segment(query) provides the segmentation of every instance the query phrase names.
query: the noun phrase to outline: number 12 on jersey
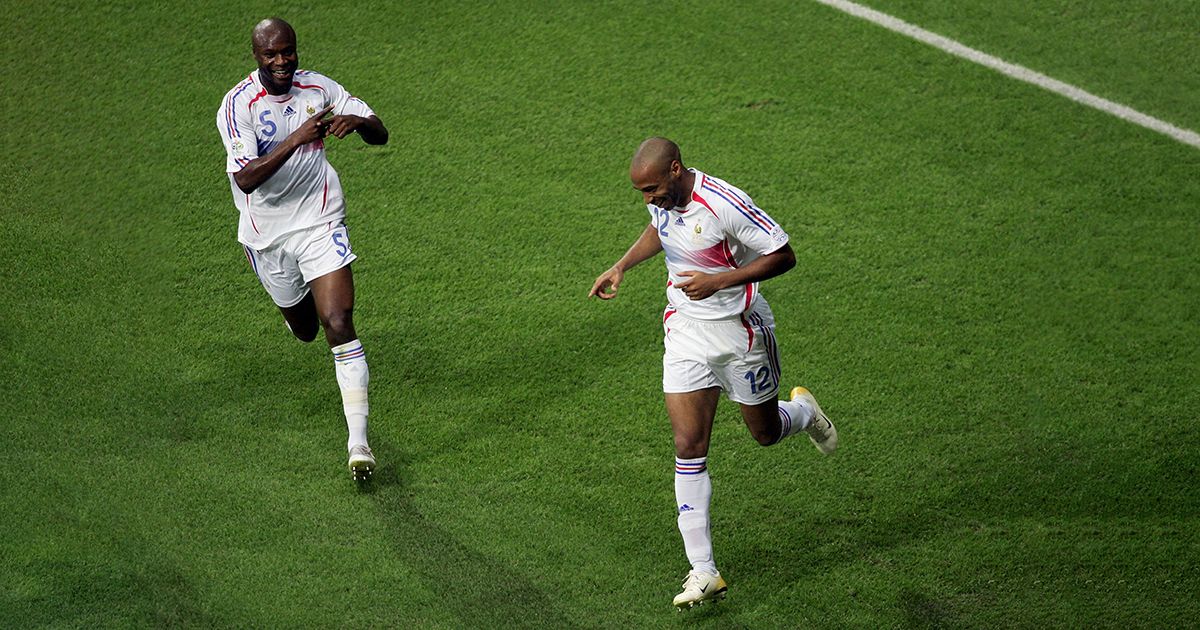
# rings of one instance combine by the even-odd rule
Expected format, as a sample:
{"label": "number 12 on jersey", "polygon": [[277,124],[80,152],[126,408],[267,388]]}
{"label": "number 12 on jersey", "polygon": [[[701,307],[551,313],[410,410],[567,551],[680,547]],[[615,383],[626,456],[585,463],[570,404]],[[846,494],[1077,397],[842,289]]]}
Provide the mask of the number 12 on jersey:
{"label": "number 12 on jersey", "polygon": [[658,223],[658,231],[661,237],[667,237],[668,235],[666,228],[670,219],[670,211],[655,207],[655,212]]}

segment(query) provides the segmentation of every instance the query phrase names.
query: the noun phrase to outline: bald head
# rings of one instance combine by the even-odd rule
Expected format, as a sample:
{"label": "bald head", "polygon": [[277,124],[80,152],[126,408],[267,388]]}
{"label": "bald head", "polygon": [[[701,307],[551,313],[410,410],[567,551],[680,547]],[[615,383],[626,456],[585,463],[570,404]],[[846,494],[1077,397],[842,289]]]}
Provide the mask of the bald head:
{"label": "bald head", "polygon": [[294,45],[296,38],[295,30],[287,22],[280,18],[271,17],[260,21],[254,28],[252,34],[252,45],[255,50],[263,49],[273,40],[278,37],[284,37]]}
{"label": "bald head", "polygon": [[670,140],[662,137],[652,137],[641,143],[633,157],[630,168],[630,178],[635,189],[641,192],[646,203],[666,209],[687,205],[694,182],[694,175],[683,166],[678,146]]}
{"label": "bald head", "polygon": [[294,73],[298,67],[298,57],[296,49],[296,34],[292,27],[285,21],[279,18],[268,18],[258,23],[254,28],[252,35],[252,52],[259,68],[258,72],[260,80],[269,93],[275,95],[286,95],[291,90]]}
{"label": "bald head", "polygon": [[682,168],[682,162],[679,147],[671,140],[661,137],[651,137],[640,144],[631,161],[631,177],[634,173],[643,174],[661,174],[670,170],[673,162],[679,162]]}

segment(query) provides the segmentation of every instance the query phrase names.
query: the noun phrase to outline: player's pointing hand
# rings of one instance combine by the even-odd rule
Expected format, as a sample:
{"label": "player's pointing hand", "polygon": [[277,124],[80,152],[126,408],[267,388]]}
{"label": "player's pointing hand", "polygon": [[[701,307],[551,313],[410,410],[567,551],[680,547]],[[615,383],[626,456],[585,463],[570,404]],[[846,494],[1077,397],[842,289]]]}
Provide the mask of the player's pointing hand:
{"label": "player's pointing hand", "polygon": [[309,118],[294,131],[291,137],[294,137],[296,142],[301,145],[306,144],[322,139],[325,135],[330,121],[323,118],[333,110],[334,105],[328,105]]}
{"label": "player's pointing hand", "polygon": [[330,104],[312,116],[310,120],[312,119],[316,119],[321,122],[327,123],[330,121],[321,121],[325,116],[332,112],[334,108],[334,104]]}
{"label": "player's pointing hand", "polygon": [[349,115],[338,115],[330,119],[327,131],[327,135],[332,135],[340,139],[344,138],[366,122],[365,118],[359,116]]}
{"label": "player's pointing hand", "polygon": [[616,296],[618,288],[623,279],[623,271],[614,266],[599,276],[594,283],[592,288],[589,293],[589,297],[598,297],[604,300],[612,299]]}

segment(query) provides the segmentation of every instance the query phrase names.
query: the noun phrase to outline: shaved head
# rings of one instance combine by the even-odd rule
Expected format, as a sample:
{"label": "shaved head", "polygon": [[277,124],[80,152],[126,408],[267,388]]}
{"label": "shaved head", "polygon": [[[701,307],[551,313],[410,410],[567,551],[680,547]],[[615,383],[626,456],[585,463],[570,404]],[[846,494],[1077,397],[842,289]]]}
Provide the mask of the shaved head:
{"label": "shaved head", "polygon": [[254,28],[252,34],[252,47],[257,50],[265,47],[274,37],[283,36],[287,38],[294,44],[296,40],[296,35],[294,29],[287,22],[280,18],[271,17],[260,21]]}
{"label": "shaved head", "polygon": [[631,173],[658,174],[670,170],[673,162],[679,162],[682,167],[682,162],[679,148],[677,144],[670,140],[662,137],[651,137],[640,144],[631,161]]}
{"label": "shaved head", "polygon": [[635,189],[639,190],[647,204],[666,209],[684,206],[688,203],[694,183],[694,174],[686,169],[683,165],[678,145],[671,140],[661,137],[651,137],[640,144],[631,161],[630,178]]}
{"label": "shaved head", "polygon": [[285,21],[279,18],[267,18],[255,25],[252,34],[252,53],[257,63],[260,81],[271,95],[286,95],[292,87],[293,76],[298,66],[298,57],[296,49],[296,35],[294,29]]}

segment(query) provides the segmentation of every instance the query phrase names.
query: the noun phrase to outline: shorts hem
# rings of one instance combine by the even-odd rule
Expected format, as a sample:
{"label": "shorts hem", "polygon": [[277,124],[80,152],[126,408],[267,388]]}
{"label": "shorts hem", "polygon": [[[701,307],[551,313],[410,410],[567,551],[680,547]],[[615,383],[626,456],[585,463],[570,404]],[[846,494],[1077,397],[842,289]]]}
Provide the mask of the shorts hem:
{"label": "shorts hem", "polygon": [[689,393],[712,388],[716,388],[724,391],[724,389],[719,383],[717,384],[698,386],[681,386],[677,388],[669,389],[665,387],[662,389],[664,394],[673,393]]}
{"label": "shorts hem", "polygon": [[349,265],[357,259],[357,255],[351,252],[337,264],[332,266],[328,269],[324,269],[318,272],[314,272],[311,276],[306,275],[302,277],[306,283],[309,283],[316,279],[329,274]]}
{"label": "shorts hem", "polygon": [[311,293],[311,289],[306,286],[304,290],[299,297],[289,304],[282,304],[272,296],[272,300],[278,307],[283,308],[290,308],[295,306],[301,302],[306,297]]}
{"label": "shorts hem", "polygon": [[763,396],[761,400],[741,400],[733,394],[726,395],[730,400],[739,404],[751,405],[752,406],[762,404],[771,400],[778,400],[778,394],[780,390],[777,388],[767,395]]}

